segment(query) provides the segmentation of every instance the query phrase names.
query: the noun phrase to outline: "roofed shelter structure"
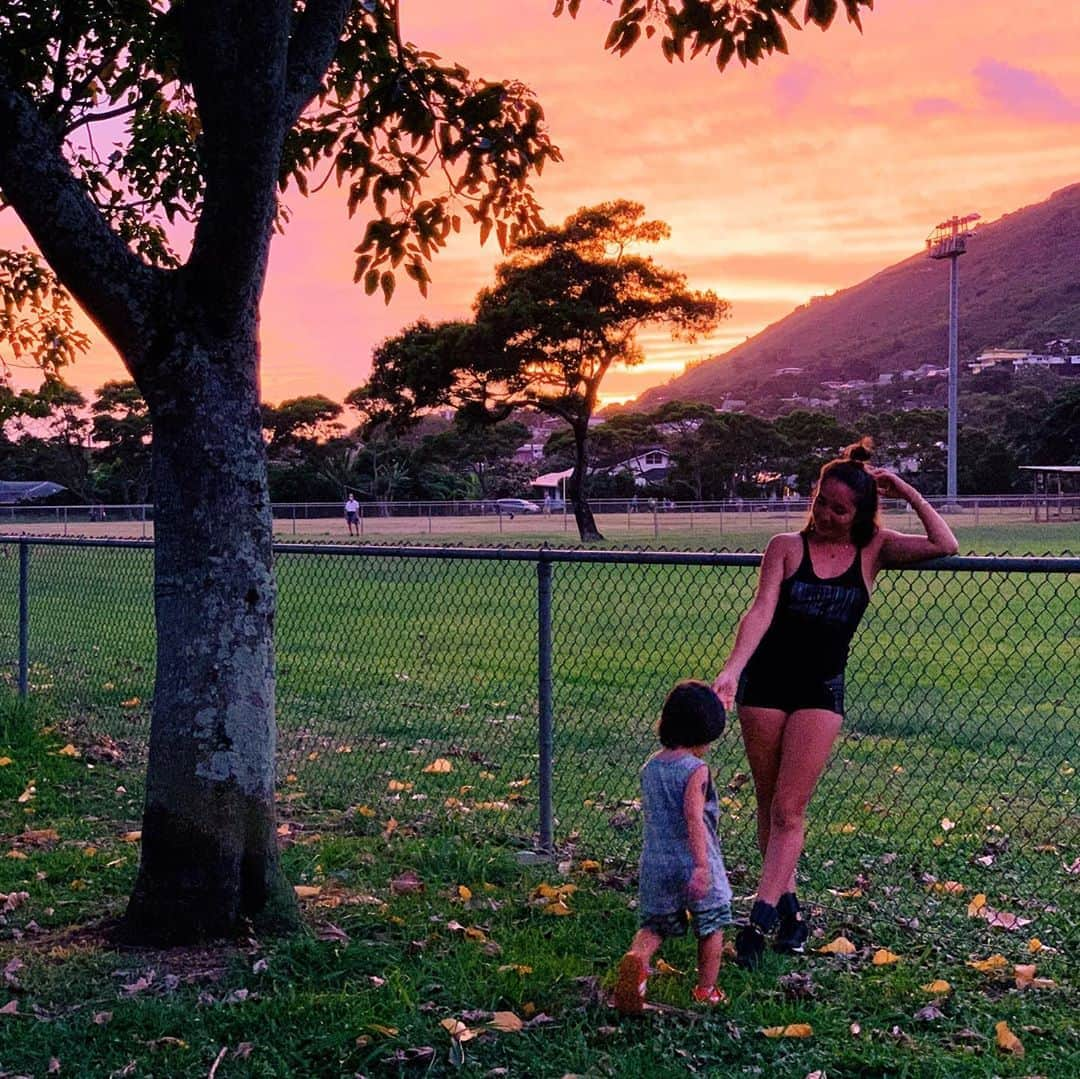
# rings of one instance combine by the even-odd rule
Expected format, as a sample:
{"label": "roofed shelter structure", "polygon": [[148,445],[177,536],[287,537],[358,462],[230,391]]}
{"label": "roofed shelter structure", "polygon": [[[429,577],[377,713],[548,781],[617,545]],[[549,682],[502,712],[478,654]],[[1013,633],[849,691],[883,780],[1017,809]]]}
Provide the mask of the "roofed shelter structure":
{"label": "roofed shelter structure", "polygon": [[31,502],[50,497],[67,489],[63,486],[49,481],[0,481],[0,505],[7,506],[13,506],[22,503]]}
{"label": "roofed shelter structure", "polygon": [[1062,465],[1052,466],[1036,465],[1032,466],[1020,466],[1020,470],[1032,472],[1034,504],[1034,520],[1073,520],[1080,516],[1080,465]]}

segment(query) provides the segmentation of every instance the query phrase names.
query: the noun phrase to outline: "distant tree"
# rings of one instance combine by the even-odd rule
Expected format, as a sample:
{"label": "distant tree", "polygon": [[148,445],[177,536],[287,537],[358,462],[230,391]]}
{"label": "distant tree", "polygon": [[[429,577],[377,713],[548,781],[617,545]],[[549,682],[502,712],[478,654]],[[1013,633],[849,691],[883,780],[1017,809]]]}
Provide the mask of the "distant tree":
{"label": "distant tree", "polygon": [[994,494],[1007,494],[1016,490],[1019,477],[1016,458],[1004,440],[990,432],[977,428],[961,426],[958,432],[957,459],[957,489],[960,495]]}
{"label": "distant tree", "polygon": [[842,448],[857,440],[856,432],[827,413],[803,410],[797,410],[776,419],[773,423],[774,429],[787,444],[787,452],[777,466],[785,475],[795,474],[799,491],[807,494],[816,480],[822,464],[835,457]]}
{"label": "distant tree", "polygon": [[[369,202],[373,210],[358,245],[354,276],[367,290],[391,297],[399,268],[425,290],[428,260],[460,225],[460,205],[481,230],[511,241],[540,222],[528,176],[559,155],[546,136],[541,108],[519,82],[486,82],[403,39],[397,0],[181,0],[168,4],[96,0],[14,0],[0,8],[0,193],[24,223],[57,277],[116,348],[148,404],[154,432],[156,678],[139,870],[123,926],[128,939],[174,943],[246,932],[252,917],[265,926],[296,924],[295,900],[278,866],[274,822],[275,765],[272,532],[258,392],[258,314],[272,233],[288,216],[278,198],[287,188],[305,194],[331,177],[346,188],[350,213]],[[735,15],[728,1],[648,0],[620,8],[607,44],[621,55],[665,17],[659,44],[669,58],[713,50],[721,68],[734,56],[747,63],[786,48],[781,21],[796,25],[793,0],[746,0]],[[803,19],[827,27],[837,9],[836,0],[809,0]],[[192,239],[186,257],[169,240],[173,221]],[[872,0],[842,0],[851,20]],[[34,316],[48,319],[48,304],[37,304]],[[579,0],[554,7],[576,13]]]}
{"label": "distant tree", "polygon": [[683,274],[662,268],[632,250],[638,244],[656,242],[670,232],[664,222],[644,220],[644,207],[624,199],[579,210],[558,227],[546,228],[516,242],[510,258],[496,268],[496,284],[477,295],[474,323],[418,324],[375,349],[371,381],[349,398],[357,404],[365,397],[382,416],[402,418],[438,404],[487,411],[496,419],[524,406],[563,420],[574,435],[574,460],[567,487],[582,541],[601,539],[588,503],[589,463],[589,421],[596,410],[602,381],[612,365],[636,365],[642,358],[635,334],[647,325],[668,327],[674,336],[691,340],[714,329],[729,307],[712,292],[691,292]]}
{"label": "distant tree", "polygon": [[148,406],[136,384],[131,381],[116,380],[107,382],[97,390],[91,406],[94,453],[99,492],[105,501],[128,504],[140,504],[148,501],[152,480],[152,429]]}
{"label": "distant tree", "polygon": [[1021,443],[1024,463],[1033,464],[1080,465],[1080,384],[1064,387],[1051,401],[1043,416],[1033,424],[1027,436]]}
{"label": "distant tree", "polygon": [[324,442],[339,435],[342,429],[338,420],[343,411],[343,406],[320,394],[285,400],[276,406],[264,403],[262,407],[262,423],[267,436],[267,453],[270,458],[278,457],[301,442],[310,441]]}
{"label": "distant tree", "polygon": [[787,447],[770,421],[742,413],[722,413],[705,418],[694,434],[682,443],[682,449],[674,464],[670,483],[677,488],[690,489],[697,500],[722,500],[732,498],[744,491],[755,491],[754,478],[758,473],[776,471],[777,464]]}

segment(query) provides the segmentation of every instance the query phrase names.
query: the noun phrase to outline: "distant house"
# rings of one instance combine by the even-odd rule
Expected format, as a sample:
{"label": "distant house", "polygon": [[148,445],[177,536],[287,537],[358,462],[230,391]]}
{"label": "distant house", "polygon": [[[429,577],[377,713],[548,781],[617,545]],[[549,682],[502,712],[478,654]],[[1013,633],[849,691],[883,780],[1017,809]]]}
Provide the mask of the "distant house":
{"label": "distant house", "polygon": [[721,406],[719,411],[725,413],[739,412],[744,411],[747,405],[747,401],[734,398],[726,398]]}
{"label": "distant house", "polygon": [[66,490],[64,486],[48,481],[0,481],[0,505],[11,506],[36,501],[50,497]]}
{"label": "distant house", "polygon": [[670,454],[662,447],[651,447],[638,455],[612,465],[609,470],[612,473],[629,473],[633,475],[636,487],[644,487],[651,483],[661,483],[666,479],[670,471],[671,461]]}
{"label": "distant house", "polygon": [[530,464],[543,458],[545,442],[528,442],[518,447],[514,452],[513,459],[516,463]]}

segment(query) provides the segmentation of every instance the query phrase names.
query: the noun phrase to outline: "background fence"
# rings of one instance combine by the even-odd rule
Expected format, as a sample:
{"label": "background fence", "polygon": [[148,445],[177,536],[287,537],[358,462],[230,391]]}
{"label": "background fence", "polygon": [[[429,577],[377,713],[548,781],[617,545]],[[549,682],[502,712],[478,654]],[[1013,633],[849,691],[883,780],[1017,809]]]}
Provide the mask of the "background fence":
{"label": "background fence", "polygon": [[[639,836],[637,768],[655,746],[652,730],[665,691],[679,677],[713,678],[753,592],[759,555],[744,554],[280,545],[275,549],[280,598],[277,641],[280,797],[285,818],[338,819],[359,830],[403,829],[483,835],[525,847],[554,842],[558,851],[615,861],[634,856]],[[952,881],[1026,917],[1076,930],[1080,848],[1080,663],[1080,559],[955,558],[883,575],[851,653],[846,727],[811,808],[806,890],[840,904],[873,883],[882,915],[928,919],[958,903]],[[20,539],[0,547],[0,641],[8,682],[52,699],[89,742],[114,739],[134,762],[145,752],[153,674],[152,552],[147,543]],[[736,889],[755,865],[753,788],[736,730],[730,730],[709,756],[723,804],[722,831]]]}
{"label": "background fence", "polygon": [[[623,542],[674,535],[679,542],[722,544],[725,538],[747,532],[786,530],[801,525],[810,507],[807,499],[736,499],[724,501],[675,501],[643,498],[594,499],[589,502],[605,535]],[[542,499],[534,501],[536,511],[509,513],[492,500],[386,501],[360,503],[359,535],[367,540],[488,535],[542,537],[577,536],[573,513],[559,500],[545,508]],[[153,506],[139,504],[62,506],[0,505],[0,527],[4,532],[40,535],[153,538]],[[1007,525],[1080,521],[1080,494],[981,496],[931,500],[954,526]],[[280,536],[347,536],[342,503],[292,502],[273,504],[274,530]],[[906,502],[887,499],[882,508],[888,526],[908,529],[919,524]]]}

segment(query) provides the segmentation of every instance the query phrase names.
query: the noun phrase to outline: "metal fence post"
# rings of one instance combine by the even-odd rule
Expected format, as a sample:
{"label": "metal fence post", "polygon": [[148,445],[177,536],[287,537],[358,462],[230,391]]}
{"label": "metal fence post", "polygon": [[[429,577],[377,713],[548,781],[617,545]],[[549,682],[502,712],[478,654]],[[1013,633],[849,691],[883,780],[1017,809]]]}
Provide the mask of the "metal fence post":
{"label": "metal fence post", "polygon": [[553,760],[553,710],[551,612],[552,584],[552,564],[542,558],[537,564],[538,606],[538,701],[539,723],[539,803],[540,807],[539,838],[541,849],[550,853],[553,848],[553,817],[552,794]]}
{"label": "metal fence post", "polygon": [[29,605],[28,588],[29,544],[24,540],[19,542],[19,586],[18,609],[18,692],[20,697],[25,699],[28,694],[29,648]]}

